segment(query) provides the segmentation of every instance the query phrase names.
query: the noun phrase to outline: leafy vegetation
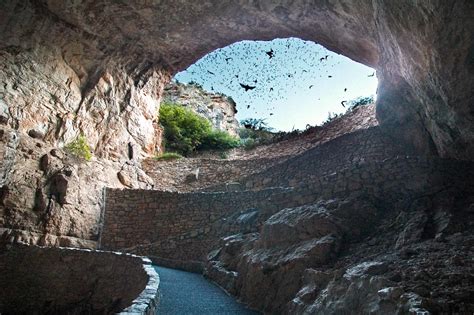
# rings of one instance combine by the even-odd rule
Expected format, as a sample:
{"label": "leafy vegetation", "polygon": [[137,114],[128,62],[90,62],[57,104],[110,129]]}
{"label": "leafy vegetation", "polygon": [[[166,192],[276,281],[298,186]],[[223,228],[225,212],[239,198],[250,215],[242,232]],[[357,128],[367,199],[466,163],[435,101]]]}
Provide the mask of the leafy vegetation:
{"label": "leafy vegetation", "polygon": [[372,104],[374,103],[374,97],[372,96],[366,96],[364,97],[359,97],[349,102],[350,106],[352,109],[357,107],[360,106]]}
{"label": "leafy vegetation", "polygon": [[193,85],[193,86],[202,90],[203,90],[203,89],[202,85],[194,81],[191,81],[187,84],[189,85]]}
{"label": "leafy vegetation", "polygon": [[344,115],[353,110],[359,106],[369,105],[374,103],[374,97],[372,96],[367,96],[363,97],[361,96],[348,102],[349,106],[346,112],[347,113],[336,114],[338,113],[333,113],[329,112],[328,115],[327,119],[322,123],[322,127],[330,123],[340,117]]}
{"label": "leafy vegetation", "polygon": [[229,157],[228,152],[229,151],[221,151],[219,154],[219,158],[222,159],[227,159]]}
{"label": "leafy vegetation", "polygon": [[154,158],[157,160],[173,160],[182,158],[183,156],[177,153],[173,152],[166,152],[164,153],[159,155]]}
{"label": "leafy vegetation", "polygon": [[172,151],[181,154],[185,156],[197,150],[205,150],[212,149],[223,150],[233,148],[239,146],[239,140],[235,137],[233,137],[226,132],[222,131],[213,130],[210,122],[206,119],[183,107],[178,104],[168,103],[163,103],[160,107],[160,121],[164,129],[165,146],[166,150]]}
{"label": "leafy vegetation", "polygon": [[181,154],[186,155],[195,150],[202,142],[206,134],[208,134],[212,130],[210,122],[203,118],[198,116],[189,110],[175,104],[169,103],[163,103],[160,107],[160,122],[164,128],[165,140],[165,146],[166,150],[177,152]]}
{"label": "leafy vegetation", "polygon": [[75,139],[69,143],[65,146],[66,151],[75,156],[81,159],[88,161],[92,158],[92,154],[86,138],[85,136],[81,134]]}
{"label": "leafy vegetation", "polygon": [[213,130],[207,134],[204,138],[201,144],[197,149],[200,150],[216,149],[219,150],[226,150],[240,146],[240,140],[237,138],[232,136],[228,133],[224,131],[217,130]]}
{"label": "leafy vegetation", "polygon": [[274,129],[270,127],[269,127],[265,119],[249,118],[247,118],[240,121],[240,124],[244,126],[246,128],[244,129],[257,130],[261,130],[270,132]]}
{"label": "leafy vegetation", "polygon": [[277,133],[273,132],[273,128],[269,127],[265,119],[248,118],[240,121],[240,123],[245,127],[239,130],[240,141],[240,145],[249,150],[259,145],[268,144],[276,142],[282,133]]}

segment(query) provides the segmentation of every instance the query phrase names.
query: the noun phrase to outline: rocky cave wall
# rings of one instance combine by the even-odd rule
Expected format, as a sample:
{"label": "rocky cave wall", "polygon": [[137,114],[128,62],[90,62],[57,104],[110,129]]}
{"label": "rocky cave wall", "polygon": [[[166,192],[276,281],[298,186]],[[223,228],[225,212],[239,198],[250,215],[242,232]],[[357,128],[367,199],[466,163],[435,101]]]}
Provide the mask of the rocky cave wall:
{"label": "rocky cave wall", "polygon": [[[377,161],[358,162],[330,174],[310,177],[290,189],[272,189],[239,192],[179,193],[135,190],[121,191],[108,190],[103,246],[158,257],[157,261],[171,267],[197,271],[195,261],[209,260],[204,272],[208,277],[252,307],[270,313],[343,313],[349,310],[364,314],[406,314],[417,311],[468,314],[474,309],[470,299],[470,282],[473,265],[466,257],[472,256],[474,184],[464,179],[474,176],[473,162],[399,155]],[[307,154],[288,160],[310,171],[313,155]]]}
{"label": "rocky cave wall", "polygon": [[[101,42],[101,57],[114,55],[119,60],[138,51],[142,55],[134,60],[135,65],[146,59],[168,67],[174,72],[182,69],[210,51],[242,39],[266,39],[294,36],[320,43],[330,49],[377,69],[380,82],[377,109],[379,122],[387,131],[422,150],[437,153],[444,157],[473,159],[472,141],[474,137],[472,102],[473,98],[474,46],[473,34],[474,24],[474,4],[468,0],[441,1],[433,0],[418,2],[408,1],[375,0],[261,1],[211,1],[178,3],[167,1],[132,3],[124,1],[87,1],[78,3],[51,0],[43,2],[33,0],[40,8],[78,31],[85,32]],[[25,6],[22,1],[9,1],[11,9]],[[80,54],[79,58],[83,64],[95,54]],[[11,14],[6,14],[6,25],[15,25]]]}
{"label": "rocky cave wall", "polygon": [[[0,13],[0,74],[2,81],[0,88],[0,122],[2,127],[1,220],[2,231],[12,240],[22,239],[32,243],[57,244],[62,236],[68,237],[67,243],[79,245],[74,239],[96,240],[100,215],[101,187],[151,187],[152,183],[140,170],[138,158],[154,153],[159,146],[160,132],[156,125],[156,112],[164,84],[172,74],[186,67],[209,51],[243,39],[266,39],[294,36],[320,43],[333,50],[377,69],[380,82],[378,91],[377,114],[382,130],[423,152],[454,158],[472,160],[474,156],[473,91],[474,56],[473,23],[474,2],[467,0],[444,1],[432,0],[422,2],[381,0],[281,1],[208,1],[179,3],[172,1],[130,2],[126,1],[110,1],[10,0],[3,3]],[[53,169],[41,170],[38,159],[46,154],[56,158],[51,152],[80,134],[84,133],[93,149],[95,158],[83,167],[89,175],[71,170],[77,163],[61,159]],[[61,197],[57,190],[66,190],[66,198]],[[42,209],[37,214],[31,209]]]}
{"label": "rocky cave wall", "polygon": [[251,306],[267,313],[312,314],[344,314],[348,312],[360,314],[471,314],[474,309],[472,301],[472,271],[474,266],[467,257],[472,257],[474,184],[464,179],[473,175],[473,164],[447,160],[429,160],[402,157],[382,163],[370,163],[352,168],[324,178],[319,191],[317,182],[307,185],[316,201],[283,209],[266,220],[258,232],[233,234],[221,239],[220,245],[208,255],[207,276]]}
{"label": "rocky cave wall", "polygon": [[[140,159],[152,155],[161,149],[161,131],[157,122],[157,112],[164,84],[169,80],[169,74],[160,66],[144,61],[131,65],[102,53],[103,43],[59,20],[52,14],[46,11],[38,1],[11,3],[11,13],[6,6],[2,12],[10,14],[9,18],[3,15],[1,36],[6,38],[1,47],[0,125],[1,155],[0,182],[0,234],[8,241],[47,245],[94,247],[97,242],[103,187],[122,187],[151,188],[154,182],[140,169]],[[64,149],[65,145],[75,140],[80,135],[84,136],[92,151],[92,161],[87,161],[73,157]],[[131,48],[129,58],[135,57]],[[23,40],[26,35],[33,40]]]}

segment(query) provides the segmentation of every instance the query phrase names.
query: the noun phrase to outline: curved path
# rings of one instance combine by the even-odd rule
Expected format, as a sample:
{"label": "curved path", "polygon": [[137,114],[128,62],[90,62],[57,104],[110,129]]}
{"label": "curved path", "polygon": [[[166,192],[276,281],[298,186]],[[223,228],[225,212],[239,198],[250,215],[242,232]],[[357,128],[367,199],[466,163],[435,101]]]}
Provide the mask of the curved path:
{"label": "curved path", "polygon": [[160,277],[160,301],[157,314],[177,315],[198,314],[260,314],[247,309],[243,305],[238,303],[235,299],[229,296],[218,287],[205,279],[201,275],[178,270],[154,266]]}

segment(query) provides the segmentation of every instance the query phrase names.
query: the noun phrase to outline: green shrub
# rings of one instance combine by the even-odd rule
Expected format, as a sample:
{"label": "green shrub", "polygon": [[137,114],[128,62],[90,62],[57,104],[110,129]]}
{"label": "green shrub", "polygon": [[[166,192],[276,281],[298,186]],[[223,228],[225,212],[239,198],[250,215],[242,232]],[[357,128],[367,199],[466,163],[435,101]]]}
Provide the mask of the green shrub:
{"label": "green shrub", "polygon": [[240,145],[244,147],[245,150],[250,150],[256,147],[258,144],[256,140],[252,138],[241,138],[241,140]]}
{"label": "green shrub", "polygon": [[170,160],[179,159],[183,157],[183,156],[177,153],[173,152],[166,152],[164,153],[159,155],[154,158],[157,160]]}
{"label": "green shrub", "polygon": [[203,89],[202,85],[194,81],[190,81],[188,84],[188,85],[192,85],[197,88],[203,90]]}
{"label": "green shrub", "polygon": [[229,156],[227,151],[221,151],[219,154],[219,158],[223,159],[227,159]]}
{"label": "green shrub", "polygon": [[92,154],[90,148],[84,135],[79,135],[78,137],[69,143],[65,146],[66,151],[73,155],[77,157],[85,160],[88,161],[92,158]]}
{"label": "green shrub", "polygon": [[273,128],[269,127],[266,121],[265,120],[267,119],[247,118],[240,121],[240,124],[244,126],[246,130],[247,129],[256,130],[273,131]]}
{"label": "green shrub", "polygon": [[188,155],[195,150],[216,149],[228,149],[238,146],[239,140],[223,131],[217,131],[213,130],[210,122],[206,119],[185,108],[178,104],[168,103],[163,103],[160,107],[160,121],[164,129],[165,149],[184,155]]}
{"label": "green shrub", "polygon": [[187,109],[179,105],[170,103],[164,103],[160,105],[159,118],[161,123],[164,128],[165,144],[165,149],[185,155],[189,154],[199,146],[206,135],[210,133],[212,129],[210,122]]}
{"label": "green shrub", "polygon": [[270,131],[274,128],[271,128],[266,126],[262,129],[244,128],[239,129],[240,145],[244,147],[247,151],[248,150],[252,149],[259,145],[269,144],[278,142],[283,133],[277,133]]}
{"label": "green shrub", "polygon": [[205,136],[201,143],[198,147],[199,150],[205,150],[210,149],[225,150],[233,148],[238,147],[241,141],[236,137],[231,136],[230,134],[224,131],[217,130],[213,130]]}

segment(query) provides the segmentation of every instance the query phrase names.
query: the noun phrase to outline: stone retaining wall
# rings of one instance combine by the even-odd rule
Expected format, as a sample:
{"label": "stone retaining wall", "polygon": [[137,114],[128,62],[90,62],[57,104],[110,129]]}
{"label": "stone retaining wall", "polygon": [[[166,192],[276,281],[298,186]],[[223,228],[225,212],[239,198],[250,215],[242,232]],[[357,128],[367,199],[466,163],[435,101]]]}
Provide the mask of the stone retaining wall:
{"label": "stone retaining wall", "polygon": [[131,255],[108,252],[62,248],[46,248],[34,246],[14,245],[3,245],[0,249],[0,313],[14,314],[108,314],[122,311],[122,314],[154,314],[158,303],[158,293],[159,279],[151,264],[150,260]]}
{"label": "stone retaining wall", "polygon": [[[212,248],[216,247],[221,237],[234,233],[256,231],[264,220],[281,209],[312,203],[321,198],[329,198],[343,197],[352,194],[367,194],[376,198],[383,198],[385,204],[397,203],[401,199],[411,202],[420,192],[424,194],[444,189],[464,176],[474,176],[473,167],[463,162],[415,157],[400,156],[381,161],[359,162],[351,166],[325,176],[311,177],[304,183],[291,188],[276,188],[257,191],[175,193],[154,191],[132,190],[123,191],[109,189],[107,193],[104,231],[102,241],[103,248],[124,250],[144,255],[156,256],[167,261],[169,266],[187,267],[184,262],[201,262]],[[473,185],[468,180],[465,185]]]}
{"label": "stone retaining wall", "polygon": [[[285,187],[292,186],[296,186],[306,182],[310,182],[325,175],[362,163],[381,161],[401,155],[409,155],[413,153],[395,143],[388,137],[381,132],[379,127],[371,127],[371,128],[360,130],[347,134],[341,136],[307,151],[302,154],[278,164],[273,165],[262,172],[253,174],[239,180],[241,186],[247,189],[260,189],[264,187],[280,186]],[[226,190],[225,185],[219,185],[205,190]]]}
{"label": "stone retaining wall", "polygon": [[101,248],[132,252],[137,254],[145,253],[149,256],[154,256],[179,261],[202,261],[210,249],[214,246],[221,236],[244,230],[249,231],[257,227],[257,222],[261,222],[261,217],[278,210],[283,205],[289,203],[288,198],[291,189],[270,188],[258,191],[228,192],[199,192],[185,193],[144,190],[129,190],[107,189],[106,194],[105,217],[103,231],[100,243]]}

